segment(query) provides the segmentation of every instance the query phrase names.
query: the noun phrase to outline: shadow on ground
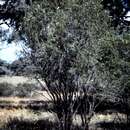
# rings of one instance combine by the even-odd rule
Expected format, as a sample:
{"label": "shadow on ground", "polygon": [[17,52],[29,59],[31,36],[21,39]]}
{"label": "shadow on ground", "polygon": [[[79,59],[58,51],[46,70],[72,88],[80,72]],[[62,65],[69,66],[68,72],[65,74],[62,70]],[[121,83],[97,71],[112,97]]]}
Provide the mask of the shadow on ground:
{"label": "shadow on ground", "polygon": [[[61,129],[58,123],[51,122],[48,120],[42,120],[34,121],[22,120],[22,119],[20,120],[16,118],[14,119],[10,119],[10,121],[2,128],[0,130],[61,130]],[[96,125],[96,128],[91,128],[91,130],[129,130],[130,126],[130,123],[129,125],[122,123],[107,123],[103,122],[101,123]],[[85,130],[80,126],[72,126],[72,130]]]}

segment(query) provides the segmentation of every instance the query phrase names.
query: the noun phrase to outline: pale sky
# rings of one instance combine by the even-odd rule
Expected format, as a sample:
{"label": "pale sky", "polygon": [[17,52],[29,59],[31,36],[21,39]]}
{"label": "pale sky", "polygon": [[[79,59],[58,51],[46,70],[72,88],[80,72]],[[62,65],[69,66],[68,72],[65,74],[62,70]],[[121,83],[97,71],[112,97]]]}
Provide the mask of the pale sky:
{"label": "pale sky", "polygon": [[[6,44],[8,43],[5,41],[3,42],[2,40],[2,43],[0,38],[0,59],[4,60],[10,63],[19,58],[20,53],[22,50],[22,46],[19,42],[19,44],[14,43],[14,42],[10,44]],[[0,29],[4,30],[5,32],[5,30],[8,31],[7,35],[10,35],[11,34],[13,30],[6,25],[7,24],[3,24],[1,25],[0,25]],[[4,4],[4,1],[0,0],[0,4]],[[0,19],[0,23],[2,22]]]}
{"label": "pale sky", "polygon": [[124,20],[129,21],[130,21],[130,11],[128,11],[124,18]]}
{"label": "pale sky", "polygon": [[5,3],[4,1],[0,0],[0,3],[1,5]]}
{"label": "pale sky", "polygon": [[21,54],[20,55],[20,51],[22,51],[22,46],[21,48],[20,44],[15,45],[17,44],[13,42],[14,43],[12,43],[8,45],[5,43],[2,45],[1,43],[0,46],[1,46],[3,47],[0,47],[4,49],[0,50],[0,59],[4,60],[10,63],[17,59],[18,59]]}
{"label": "pale sky", "polygon": [[[21,42],[20,44],[20,42],[16,44],[17,43],[12,42],[11,44],[7,44],[7,41],[2,42],[0,38],[0,59],[4,60],[10,63],[17,59],[18,59],[19,56],[21,51],[22,51],[22,47],[23,43]],[[12,33],[13,29],[8,27],[6,24],[2,24],[1,26],[0,24],[0,29],[5,30],[3,31],[7,31],[7,37]]]}

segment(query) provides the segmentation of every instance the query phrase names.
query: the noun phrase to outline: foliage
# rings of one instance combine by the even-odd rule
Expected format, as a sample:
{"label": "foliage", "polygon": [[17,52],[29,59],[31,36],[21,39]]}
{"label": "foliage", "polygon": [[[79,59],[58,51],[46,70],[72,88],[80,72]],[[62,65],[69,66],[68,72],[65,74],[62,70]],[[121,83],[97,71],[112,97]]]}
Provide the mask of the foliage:
{"label": "foliage", "polygon": [[[8,25],[15,26],[18,30],[17,26],[18,28],[21,22],[23,17],[24,17],[25,13],[25,12],[27,9],[28,5],[30,5],[30,4],[29,0],[22,0],[24,1],[17,0],[13,1],[15,0],[3,0],[3,4],[0,5],[0,17],[1,15],[0,19],[4,21],[2,22]],[[10,21],[10,23],[9,25],[7,21]]]}
{"label": "foliage", "polygon": [[[109,24],[111,21],[108,16],[107,12],[104,11],[101,4],[101,0],[94,0],[90,1],[82,0],[83,1],[75,0],[74,1],[68,0],[63,2],[57,3],[50,1],[44,0],[42,1],[36,1],[32,4],[32,8],[28,12],[25,17],[23,25],[24,29],[27,39],[27,44],[31,49],[30,57],[30,61],[36,68],[34,72],[35,76],[39,76],[45,80],[47,87],[46,89],[50,95],[53,101],[55,107],[55,111],[60,121],[63,125],[62,128],[70,130],[71,126],[71,120],[73,116],[78,108],[74,108],[76,100],[77,102],[86,104],[81,111],[81,115],[86,122],[84,123],[84,127],[88,127],[89,122],[94,113],[95,108],[100,102],[96,102],[96,97],[100,97],[101,101],[107,97],[114,100],[118,94],[119,90],[121,73],[120,74],[121,66],[120,68],[121,59],[118,54],[117,45],[122,39],[119,38]],[[88,114],[89,118],[86,118],[86,113]]]}
{"label": "foliage", "polygon": [[22,75],[22,76],[27,74],[28,72],[29,74],[29,71],[33,70],[32,66],[28,63],[26,58],[25,57],[21,57],[23,58],[19,58],[18,60],[13,61],[10,65],[10,69],[13,73],[13,75]]}
{"label": "foliage", "polygon": [[9,96],[13,96],[24,97],[31,97],[34,91],[39,90],[41,90],[41,87],[40,86],[36,86],[36,84],[31,84],[27,83],[19,84],[16,86],[13,85],[5,82],[1,83],[0,84],[0,96],[7,96],[5,97]]}
{"label": "foliage", "polygon": [[5,83],[0,83],[0,96],[8,96],[12,95],[13,91],[14,93],[14,88],[11,84]]}
{"label": "foliage", "polygon": [[25,83],[23,84],[18,84],[16,88],[15,87],[14,96],[23,97],[31,97],[34,91],[38,90],[42,90],[41,89],[40,87],[33,84]]}
{"label": "foliage", "polygon": [[124,21],[124,17],[129,10],[129,8],[130,2],[126,0],[103,0],[102,3],[104,7],[104,9],[105,9],[109,10],[109,14],[112,18],[112,23],[114,26],[115,27],[121,26],[124,27],[122,26],[127,25],[127,22]]}
{"label": "foliage", "polygon": [[3,75],[11,75],[12,73],[9,67],[9,64],[4,61],[0,59],[0,76]]}

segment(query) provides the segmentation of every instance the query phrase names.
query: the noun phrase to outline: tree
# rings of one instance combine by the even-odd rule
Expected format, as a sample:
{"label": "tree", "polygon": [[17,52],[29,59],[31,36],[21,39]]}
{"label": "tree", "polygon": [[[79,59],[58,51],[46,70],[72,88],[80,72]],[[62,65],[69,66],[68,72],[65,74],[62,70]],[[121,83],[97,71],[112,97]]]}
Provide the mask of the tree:
{"label": "tree", "polygon": [[11,25],[16,27],[18,30],[17,26],[18,28],[21,21],[24,16],[28,6],[32,3],[29,2],[29,0],[25,0],[19,1],[21,0],[14,0],[16,1],[12,0],[3,0],[3,4],[0,5],[0,19],[8,25],[9,25],[7,21],[6,23],[6,20],[9,20]]}
{"label": "tree", "polygon": [[0,30],[0,37],[3,41],[5,40],[9,42],[7,43],[11,43],[12,41],[20,38],[20,40],[23,40],[24,35],[21,29],[21,22],[22,22],[24,17],[27,10],[31,4],[32,1],[30,0],[2,0],[0,4],[0,25],[5,24],[10,28],[12,28],[13,32],[10,36],[7,36],[8,30],[6,31]]}
{"label": "tree", "polygon": [[122,86],[121,90],[122,90],[120,93],[120,95],[122,99],[122,103],[123,109],[124,109],[127,116],[127,122],[129,125],[130,121],[130,102],[129,104],[130,98],[130,94],[129,96],[130,88],[130,77],[129,79],[130,71],[130,42],[129,33],[125,33],[122,35],[124,42],[124,44],[118,45],[119,54],[122,59],[124,59],[124,62],[122,62],[122,68],[121,66],[122,71],[121,82],[121,86]]}
{"label": "tree", "polygon": [[105,9],[109,10],[109,15],[113,17],[113,18],[112,22],[115,27],[120,26],[122,26],[126,24],[124,20],[124,16],[126,15],[127,11],[129,11],[129,2],[124,0],[103,0],[102,4],[103,4]]}
{"label": "tree", "polygon": [[[6,24],[10,27],[13,27],[14,29],[13,36],[12,34],[8,40],[8,42],[11,42],[19,37],[21,40],[25,40],[26,42],[26,38],[23,31],[21,27],[21,22],[22,22],[25,15],[27,11],[33,3],[38,2],[36,1],[41,2],[41,0],[21,0],[23,1],[17,0],[2,0],[3,2],[3,4],[0,4],[0,18],[1,22],[0,24]],[[125,22],[123,18],[129,9],[129,5],[130,5],[129,1],[119,0],[103,0],[102,3],[105,9],[109,10],[110,14],[108,15],[112,16],[112,25],[115,27],[119,27],[120,32],[122,33],[122,30],[128,28],[129,28],[129,23]],[[64,6],[67,2],[68,1],[59,0],[55,0],[51,1],[49,0],[48,3],[51,4],[52,8],[55,9],[58,7],[64,7]],[[0,34],[1,36],[6,35],[6,32],[1,31]]]}
{"label": "tree", "polygon": [[4,61],[0,59],[0,76],[7,75],[11,75],[12,73],[9,66],[11,66],[9,64]]}
{"label": "tree", "polygon": [[[120,82],[117,77],[117,74],[115,79],[113,76],[116,69],[113,69],[113,73],[111,77],[110,72],[111,74],[109,63],[115,66],[120,62],[116,46],[118,42],[118,37],[115,32],[110,26],[111,21],[108,16],[107,12],[102,9],[101,0],[95,0],[89,1],[83,0],[79,0],[54,1],[50,1],[44,0],[42,1],[34,1],[31,8],[27,13],[23,23],[24,31],[26,35],[27,39],[27,44],[31,49],[30,57],[30,61],[36,68],[34,73],[42,78],[46,83],[47,87],[46,89],[51,97],[54,105],[55,110],[54,111],[57,115],[61,124],[62,129],[69,130],[71,129],[73,115],[76,113],[79,106],[75,106],[75,105],[78,100],[79,105],[83,102],[85,105],[81,111],[81,115],[83,119],[85,128],[87,127],[94,113],[95,109],[100,102],[95,98],[97,97],[105,99],[107,97],[113,99],[115,97],[116,89],[118,90],[120,88],[114,86],[118,86]],[[111,98],[110,95],[114,96]],[[86,114],[88,115],[86,118]]]}
{"label": "tree", "polygon": [[22,75],[23,76],[29,75],[29,72],[31,75],[33,69],[34,71],[35,67],[34,69],[33,65],[30,64],[27,58],[28,57],[23,57],[19,58],[19,59],[14,61],[9,65],[10,69],[13,73],[13,75],[17,75],[18,76]]}

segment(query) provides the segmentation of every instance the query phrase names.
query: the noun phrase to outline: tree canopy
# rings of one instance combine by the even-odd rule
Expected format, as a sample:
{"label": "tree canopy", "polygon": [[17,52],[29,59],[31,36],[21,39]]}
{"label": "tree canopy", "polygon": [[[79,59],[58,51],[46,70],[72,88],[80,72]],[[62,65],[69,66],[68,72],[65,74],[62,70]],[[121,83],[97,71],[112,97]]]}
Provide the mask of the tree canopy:
{"label": "tree canopy", "polygon": [[[3,4],[0,5],[0,20],[1,18],[4,22],[8,24],[6,21],[7,20],[9,20],[11,25],[16,27],[18,30],[19,26],[20,28],[21,22],[27,11],[33,3],[38,2],[43,2],[40,0],[21,0],[23,1],[17,0],[3,0]],[[129,5],[130,5],[129,1],[125,0],[103,0],[102,2],[103,8],[109,10],[109,15],[113,17],[113,26],[121,25],[121,24],[125,25],[126,24],[123,18],[129,9]],[[63,1],[56,0],[50,1],[51,0],[47,1],[53,6],[53,10],[54,9],[58,7],[63,7],[67,2],[67,0]]]}

